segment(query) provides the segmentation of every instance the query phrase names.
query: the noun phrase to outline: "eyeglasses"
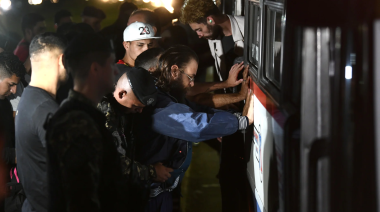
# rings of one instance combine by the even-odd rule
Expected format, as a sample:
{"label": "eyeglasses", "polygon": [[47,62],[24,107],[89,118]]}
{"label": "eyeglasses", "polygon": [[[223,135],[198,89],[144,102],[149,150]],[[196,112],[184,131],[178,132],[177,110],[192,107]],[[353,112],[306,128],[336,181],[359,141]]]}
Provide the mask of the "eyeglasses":
{"label": "eyeglasses", "polygon": [[184,74],[189,78],[190,82],[193,82],[194,80],[194,78],[193,78],[184,72],[185,71],[180,70],[180,72]]}

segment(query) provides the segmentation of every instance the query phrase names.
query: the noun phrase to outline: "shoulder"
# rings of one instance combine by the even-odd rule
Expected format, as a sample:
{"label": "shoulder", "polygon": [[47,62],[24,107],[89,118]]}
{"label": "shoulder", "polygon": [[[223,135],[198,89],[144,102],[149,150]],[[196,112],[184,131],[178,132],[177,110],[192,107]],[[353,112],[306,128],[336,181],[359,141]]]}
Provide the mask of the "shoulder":
{"label": "shoulder", "polygon": [[58,125],[67,128],[81,128],[85,129],[92,128],[96,128],[96,126],[95,122],[91,116],[85,112],[84,111],[76,110],[72,110],[74,111],[70,111],[63,114],[58,114],[59,111],[57,111],[57,116],[52,117],[57,120],[56,125],[57,126]]}
{"label": "shoulder", "polygon": [[74,140],[78,138],[86,139],[90,140],[94,140],[101,137],[98,127],[96,123],[90,115],[83,111],[73,110],[62,114],[58,111],[53,117],[53,118],[49,120],[47,131],[49,135],[47,136],[68,140]]}
{"label": "shoulder", "polygon": [[158,92],[158,93],[156,105],[153,107],[160,108],[165,107],[173,103],[175,103],[168,95],[161,91]]}
{"label": "shoulder", "polygon": [[244,24],[244,16],[233,16],[238,22],[240,24]]}
{"label": "shoulder", "polygon": [[32,118],[37,119],[45,118],[47,114],[51,113],[55,113],[58,110],[59,106],[57,102],[53,99],[46,99],[42,98],[39,100],[43,100],[38,104],[33,104],[34,106],[30,105],[35,108],[32,113]]}

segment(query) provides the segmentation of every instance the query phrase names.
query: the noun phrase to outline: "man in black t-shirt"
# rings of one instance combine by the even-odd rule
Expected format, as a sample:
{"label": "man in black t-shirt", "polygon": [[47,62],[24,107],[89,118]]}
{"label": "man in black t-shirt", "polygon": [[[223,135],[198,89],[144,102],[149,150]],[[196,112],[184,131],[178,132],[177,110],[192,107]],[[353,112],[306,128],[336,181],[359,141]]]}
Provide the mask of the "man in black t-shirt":
{"label": "man in black t-shirt", "polygon": [[[2,52],[0,55],[0,130],[3,134],[3,148],[1,152],[1,159],[5,162],[6,166],[7,182],[11,181],[9,174],[12,169],[12,176],[14,175],[16,167],[17,162],[15,148],[15,132],[12,106],[10,102],[6,97],[12,93],[16,93],[16,86],[19,82],[21,77],[25,75],[25,69],[22,62],[14,55],[12,53]],[[20,191],[20,187],[8,187],[13,191],[12,194],[16,192],[16,189]],[[6,207],[15,202],[10,201],[6,201],[7,203]],[[0,200],[0,206],[2,208],[2,204]],[[10,196],[8,200],[13,199]],[[15,181],[15,185],[19,182]],[[0,212],[2,209],[0,208]]]}
{"label": "man in black t-shirt", "polygon": [[30,57],[33,73],[30,84],[25,90],[18,106],[15,120],[16,124],[16,148],[19,176],[27,198],[23,205],[22,211],[34,211],[43,212],[47,211],[48,204],[46,150],[45,132],[43,125],[49,113],[53,113],[57,110],[59,106],[55,100],[55,96],[60,83],[64,82],[67,78],[67,74],[62,61],[64,48],[65,50],[65,40],[54,33],[44,33],[35,37],[30,44]]}

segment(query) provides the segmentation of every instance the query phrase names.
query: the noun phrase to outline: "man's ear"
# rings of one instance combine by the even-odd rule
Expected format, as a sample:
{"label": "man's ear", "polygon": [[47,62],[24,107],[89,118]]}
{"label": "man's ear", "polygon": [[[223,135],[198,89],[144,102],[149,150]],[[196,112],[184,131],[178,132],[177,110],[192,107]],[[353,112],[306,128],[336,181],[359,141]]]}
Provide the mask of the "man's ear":
{"label": "man's ear", "polygon": [[66,70],[64,64],[64,54],[60,54],[58,58],[58,59],[59,70],[62,70],[66,72]]}
{"label": "man's ear", "polygon": [[171,76],[174,78],[172,79],[177,79],[179,76],[179,69],[177,65],[172,65],[171,68]]}
{"label": "man's ear", "polygon": [[157,34],[157,27],[154,26],[152,27],[155,34],[156,36]]}
{"label": "man's ear", "polygon": [[60,68],[65,68],[64,65],[64,54],[60,54],[58,58],[58,60]]}
{"label": "man's ear", "polygon": [[213,15],[212,17],[211,15],[207,17],[207,24],[210,25],[215,25],[216,24]]}
{"label": "man's ear", "polygon": [[98,75],[100,71],[101,70],[99,66],[101,66],[96,62],[92,62],[91,66],[90,67],[89,73],[91,73],[95,75]]}
{"label": "man's ear", "polygon": [[128,50],[130,46],[131,43],[127,41],[123,41],[123,45],[126,51],[127,50]]}
{"label": "man's ear", "polygon": [[125,90],[120,90],[118,93],[118,98],[121,99],[125,98],[127,95],[127,91]]}

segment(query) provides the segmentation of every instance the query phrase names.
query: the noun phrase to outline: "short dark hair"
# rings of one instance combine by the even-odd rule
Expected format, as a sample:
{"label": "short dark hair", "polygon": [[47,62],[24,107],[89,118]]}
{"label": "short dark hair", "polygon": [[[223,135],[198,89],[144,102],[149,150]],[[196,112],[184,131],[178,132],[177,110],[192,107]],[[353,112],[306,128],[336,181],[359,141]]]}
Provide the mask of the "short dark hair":
{"label": "short dark hair", "polygon": [[76,24],[72,22],[67,22],[69,23],[64,23],[58,27],[56,32],[59,34],[64,36],[65,35],[70,31],[70,28],[74,25]]}
{"label": "short dark hair", "polygon": [[93,6],[86,6],[83,11],[82,14],[82,16],[86,16],[93,17],[101,19],[105,19],[106,18],[106,14],[103,12],[104,11]]}
{"label": "short dark hair", "polygon": [[106,61],[113,52],[113,49],[110,40],[107,39],[97,34],[93,33],[86,33],[79,35],[72,40],[67,47],[64,53],[64,65],[67,70],[71,73],[74,79],[84,80],[87,77],[92,63],[95,62],[103,66],[105,65]]}
{"label": "short dark hair", "polygon": [[72,15],[70,11],[66,10],[62,10],[58,11],[55,15],[55,19],[54,17],[55,23],[55,24],[59,24],[62,18],[69,17],[73,16]]}
{"label": "short dark hair", "polygon": [[22,19],[21,28],[22,26],[22,31],[25,35],[25,30],[28,29],[33,29],[33,27],[35,27],[38,22],[41,22],[45,20],[46,19],[42,16],[36,13],[31,13],[24,15]]}
{"label": "short dark hair", "polygon": [[25,68],[23,64],[18,58],[18,57],[13,54],[14,53],[7,52],[4,52],[0,53],[0,80],[2,80],[5,78],[9,78],[13,75],[15,75],[18,77],[23,78],[26,72]]}
{"label": "short dark hair", "polygon": [[158,56],[162,54],[164,51],[164,49],[160,48],[151,48],[138,55],[135,61],[135,67],[141,67],[147,70],[158,65],[159,60]]}
{"label": "short dark hair", "polygon": [[139,9],[132,12],[131,16],[139,14],[143,14],[145,17],[145,22],[153,27],[155,27],[157,28],[157,32],[156,37],[160,32],[161,28],[160,24],[159,19],[155,13],[152,10],[144,8],[143,9]]}
{"label": "short dark hair", "polygon": [[158,69],[157,70],[160,74],[157,81],[156,85],[161,88],[165,91],[168,92],[170,91],[171,77],[171,68],[173,65],[177,65],[180,70],[181,70],[193,59],[199,62],[199,60],[197,54],[190,48],[186,46],[181,45],[177,45],[177,46],[172,47],[167,50],[160,56]]}
{"label": "short dark hair", "polygon": [[66,41],[64,37],[56,33],[48,32],[41,34],[34,37],[31,42],[29,50],[29,53],[31,57],[34,55],[41,53],[45,51],[52,51],[57,49],[62,51],[63,52],[65,50],[66,46]]}
{"label": "short dark hair", "polygon": [[128,18],[132,13],[132,12],[138,9],[138,8],[134,3],[128,2],[124,2],[124,3],[120,5],[119,10],[119,17],[127,16]]}

